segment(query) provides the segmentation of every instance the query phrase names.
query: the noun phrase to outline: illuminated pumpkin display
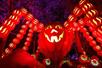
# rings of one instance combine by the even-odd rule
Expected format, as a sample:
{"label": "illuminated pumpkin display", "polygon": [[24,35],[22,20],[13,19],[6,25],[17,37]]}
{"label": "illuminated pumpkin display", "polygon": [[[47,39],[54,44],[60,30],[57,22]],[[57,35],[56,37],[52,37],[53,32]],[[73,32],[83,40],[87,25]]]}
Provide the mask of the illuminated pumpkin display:
{"label": "illuminated pumpkin display", "polygon": [[67,29],[66,29],[62,26],[58,24],[53,24],[55,25],[49,25],[39,34],[39,38],[38,43],[39,51],[45,55],[47,59],[49,57],[54,61],[59,61],[63,59],[63,56],[64,58],[69,51],[70,51],[72,43],[73,43],[74,33],[74,32],[67,31]]}
{"label": "illuminated pumpkin display", "polygon": [[[8,19],[4,21],[4,22],[0,27],[0,57],[1,55],[0,61],[4,61],[8,58],[10,60],[7,60],[9,66],[10,65],[12,66],[9,68],[12,68],[13,63],[15,64],[16,63],[19,65],[27,67],[28,64],[28,68],[63,68],[64,65],[67,65],[69,67],[79,68],[86,67],[102,67],[102,27],[102,18],[98,16],[98,12],[88,0],[81,0],[78,5],[77,5],[64,23],[64,25],[61,25],[60,22],[56,22],[52,24],[47,24],[46,26],[38,20],[24,8],[20,9],[14,10]],[[24,18],[23,24],[21,27],[21,28],[13,39],[7,45],[9,46],[4,48],[5,43],[11,31],[19,24],[21,18],[22,19]],[[38,45],[34,53],[30,54],[29,55],[29,51],[32,45],[32,41],[36,41],[32,39],[36,31],[38,34],[38,39],[37,41]],[[93,51],[95,55],[94,57],[92,57],[93,55],[88,56],[87,50],[87,46],[89,46]],[[73,48],[73,47],[76,43],[76,45],[74,48],[77,50],[75,51],[81,54],[71,54],[71,58],[70,59],[70,54]],[[17,49],[16,51],[16,49],[20,44],[21,46],[20,42],[21,44],[23,39],[22,49],[21,50]],[[5,66],[6,63],[2,63],[0,65],[2,64]],[[101,56],[100,57],[96,57],[96,54],[97,56]],[[84,42],[83,41],[83,37],[84,39],[85,42]],[[13,67],[14,68],[17,66]],[[85,43],[89,43],[87,44]],[[101,61],[99,61],[100,59]],[[11,62],[12,64],[10,64]],[[6,66],[5,68],[7,68]],[[76,61],[73,61],[74,60]]]}

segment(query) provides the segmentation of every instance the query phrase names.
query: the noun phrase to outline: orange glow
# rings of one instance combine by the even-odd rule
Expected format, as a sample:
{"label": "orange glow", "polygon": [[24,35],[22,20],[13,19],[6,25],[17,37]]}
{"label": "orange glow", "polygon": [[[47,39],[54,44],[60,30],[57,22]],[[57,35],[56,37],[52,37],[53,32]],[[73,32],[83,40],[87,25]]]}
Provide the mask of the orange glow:
{"label": "orange glow", "polygon": [[16,46],[14,43],[10,43],[9,46],[9,47],[13,49],[17,47]]}
{"label": "orange glow", "polygon": [[34,25],[38,24],[39,22],[37,19],[33,19],[32,22]]}
{"label": "orange glow", "polygon": [[23,35],[19,33],[15,36],[19,39],[22,39],[23,37]]}
{"label": "orange glow", "polygon": [[14,38],[13,41],[13,43],[18,44],[20,43],[20,39],[16,38]]}

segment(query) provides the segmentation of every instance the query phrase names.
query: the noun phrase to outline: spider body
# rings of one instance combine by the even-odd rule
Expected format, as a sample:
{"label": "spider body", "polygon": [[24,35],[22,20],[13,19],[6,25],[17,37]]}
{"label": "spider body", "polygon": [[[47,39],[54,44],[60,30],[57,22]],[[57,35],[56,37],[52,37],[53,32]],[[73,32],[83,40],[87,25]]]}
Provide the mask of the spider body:
{"label": "spider body", "polygon": [[74,32],[67,31],[64,27],[59,24],[60,25],[50,25],[45,28],[43,32],[42,30],[42,33],[39,34],[39,38],[38,42],[39,44],[38,45],[40,53],[41,52],[47,57],[45,58],[49,58],[54,61],[61,61],[66,55],[70,50],[71,48],[71,44],[72,46],[74,36]]}

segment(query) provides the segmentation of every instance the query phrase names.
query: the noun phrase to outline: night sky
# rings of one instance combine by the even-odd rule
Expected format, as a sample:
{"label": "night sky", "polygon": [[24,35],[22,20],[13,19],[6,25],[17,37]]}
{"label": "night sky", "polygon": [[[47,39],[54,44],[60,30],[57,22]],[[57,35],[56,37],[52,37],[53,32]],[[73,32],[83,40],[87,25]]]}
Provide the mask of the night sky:
{"label": "night sky", "polygon": [[[14,9],[19,9],[23,7],[27,9],[30,13],[32,13],[34,17],[41,21],[42,23],[47,24],[49,22],[59,22],[64,23],[64,22],[67,18],[68,16],[74,8],[75,5],[78,4],[79,0],[0,0],[0,23],[2,23],[9,15]],[[100,10],[102,9],[99,7],[102,7],[101,2],[102,4],[102,0],[90,0],[92,4],[93,3],[96,7],[97,5],[97,9]],[[102,12],[99,13],[102,14]]]}
{"label": "night sky", "polygon": [[45,24],[49,22],[59,22],[64,23],[64,22],[67,18],[69,14],[70,14],[72,9],[73,9],[75,5],[78,1],[79,0],[0,0],[0,22],[2,22],[9,16],[9,12],[10,13],[15,9],[19,9],[23,7],[27,9],[31,14],[33,14],[34,17],[41,21],[41,22]]}

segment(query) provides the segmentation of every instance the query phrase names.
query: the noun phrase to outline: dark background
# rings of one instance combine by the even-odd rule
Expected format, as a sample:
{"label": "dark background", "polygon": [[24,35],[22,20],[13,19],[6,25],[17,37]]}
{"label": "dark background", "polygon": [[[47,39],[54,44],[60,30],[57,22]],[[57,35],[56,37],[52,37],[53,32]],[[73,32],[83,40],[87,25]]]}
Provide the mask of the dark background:
{"label": "dark background", "polygon": [[[10,14],[14,9],[18,9],[23,7],[27,9],[29,12],[33,14],[35,18],[36,18],[45,24],[47,24],[49,22],[57,22],[55,21],[63,23],[67,18],[68,16],[71,12],[75,5],[78,4],[79,0],[0,0],[0,23],[1,23],[9,16],[9,12]],[[102,12],[101,6],[102,8],[102,0],[90,0],[90,1],[97,9],[100,13],[101,16],[102,14],[101,10]]]}

